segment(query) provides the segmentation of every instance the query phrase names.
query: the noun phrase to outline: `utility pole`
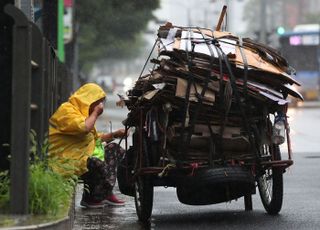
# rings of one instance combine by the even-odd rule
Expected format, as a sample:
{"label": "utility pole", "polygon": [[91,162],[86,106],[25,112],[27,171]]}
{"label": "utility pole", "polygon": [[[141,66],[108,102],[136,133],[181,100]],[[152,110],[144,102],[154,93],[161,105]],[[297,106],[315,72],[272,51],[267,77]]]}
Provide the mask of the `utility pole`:
{"label": "utility pole", "polygon": [[267,5],[266,0],[260,0],[260,41],[261,43],[266,44],[267,42],[267,34],[266,13],[266,7]]}

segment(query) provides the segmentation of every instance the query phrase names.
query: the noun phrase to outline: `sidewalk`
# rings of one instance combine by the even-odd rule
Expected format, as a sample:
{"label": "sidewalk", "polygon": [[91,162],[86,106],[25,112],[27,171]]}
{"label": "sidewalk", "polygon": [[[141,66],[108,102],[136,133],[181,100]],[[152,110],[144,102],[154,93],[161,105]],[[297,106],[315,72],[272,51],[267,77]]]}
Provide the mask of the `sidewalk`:
{"label": "sidewalk", "polygon": [[120,198],[126,201],[125,206],[121,206],[117,207],[106,205],[101,209],[87,209],[80,206],[80,200],[81,202],[83,184],[78,184],[75,200],[75,217],[74,221],[73,230],[99,229],[119,229],[119,223],[123,223],[127,220],[132,222],[132,218],[136,218],[134,202],[134,198],[120,194],[117,183],[114,189],[114,193]]}

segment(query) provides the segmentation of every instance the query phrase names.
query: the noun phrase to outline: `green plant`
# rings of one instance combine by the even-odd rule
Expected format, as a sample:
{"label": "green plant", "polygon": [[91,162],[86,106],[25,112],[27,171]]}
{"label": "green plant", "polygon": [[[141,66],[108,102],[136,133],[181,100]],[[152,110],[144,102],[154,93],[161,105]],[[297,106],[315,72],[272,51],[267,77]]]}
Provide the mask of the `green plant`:
{"label": "green plant", "polygon": [[9,182],[8,171],[3,171],[5,172],[0,172],[0,212],[3,212],[8,209],[5,208],[8,207],[9,203],[9,187],[10,189]]}
{"label": "green plant", "polygon": [[65,178],[51,170],[47,168],[46,164],[44,162],[38,161],[30,166],[29,194],[29,212],[32,214],[40,214],[61,215],[65,214],[68,209],[73,193],[76,182],[73,178]]}
{"label": "green plant", "polygon": [[70,204],[74,189],[77,183],[77,177],[71,174],[71,177],[64,177],[51,169],[48,165],[59,165],[59,167],[68,167],[68,164],[65,165],[53,158],[48,159],[47,154],[49,145],[47,137],[38,149],[36,134],[33,130],[30,133],[31,146],[30,153],[31,162],[30,167],[29,192],[29,212],[32,214],[47,214],[55,216],[60,215],[65,215]]}
{"label": "green plant", "polygon": [[[67,178],[52,170],[47,166],[57,164],[61,167],[70,168],[69,164],[64,165],[54,159],[48,159],[47,155],[48,143],[47,137],[42,145],[38,145],[36,134],[32,129],[30,135],[30,143],[31,141],[30,154],[29,179],[29,213],[36,215],[48,215],[58,218],[67,215],[68,210],[77,181],[77,176],[72,175]],[[9,208],[10,196],[10,182],[9,173],[7,172],[0,172],[0,213],[4,213]]]}

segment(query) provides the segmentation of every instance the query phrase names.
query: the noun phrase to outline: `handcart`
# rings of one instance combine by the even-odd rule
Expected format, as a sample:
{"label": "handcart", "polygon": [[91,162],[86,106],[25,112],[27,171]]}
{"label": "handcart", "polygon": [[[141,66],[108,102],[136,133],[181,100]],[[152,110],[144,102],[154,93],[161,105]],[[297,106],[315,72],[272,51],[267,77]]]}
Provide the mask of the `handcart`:
{"label": "handcart", "polygon": [[[281,210],[283,198],[283,173],[293,164],[290,141],[290,131],[287,117],[288,95],[302,99],[301,95],[290,86],[298,84],[291,76],[293,70],[279,54],[271,48],[247,39],[242,39],[229,33],[194,27],[177,27],[169,23],[159,28],[158,35],[154,48],[158,47],[158,56],[150,61],[155,66],[149,73],[139,77],[134,87],[129,91],[125,102],[130,112],[124,123],[127,129],[133,129],[132,145],[128,147],[129,139],[126,140],[127,153],[118,166],[118,182],[121,193],[134,197],[138,219],[143,222],[148,222],[152,213],[154,186],[175,187],[178,199],[182,203],[192,205],[204,205],[225,202],[244,197],[245,210],[252,210],[252,196],[258,188],[264,208],[271,215],[277,214]],[[283,156],[280,151],[280,144],[287,144],[288,156]]]}

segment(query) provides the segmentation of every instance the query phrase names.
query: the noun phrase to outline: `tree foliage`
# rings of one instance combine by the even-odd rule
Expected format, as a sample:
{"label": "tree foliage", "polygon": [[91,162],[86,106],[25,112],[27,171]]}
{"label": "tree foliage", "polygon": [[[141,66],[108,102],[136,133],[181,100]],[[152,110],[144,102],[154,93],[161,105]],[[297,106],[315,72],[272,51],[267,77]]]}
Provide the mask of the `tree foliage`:
{"label": "tree foliage", "polygon": [[310,13],[306,15],[305,22],[307,24],[319,24],[320,22],[320,12],[316,12],[318,13]]}
{"label": "tree foliage", "polygon": [[79,26],[78,38],[80,50],[80,66],[89,66],[93,63],[102,59],[113,58],[119,58],[132,57],[138,50],[141,43],[140,38],[141,31],[145,29],[149,20],[153,19],[152,11],[159,7],[159,0],[96,0],[92,1],[84,0],[78,0],[77,3],[76,16]]}

